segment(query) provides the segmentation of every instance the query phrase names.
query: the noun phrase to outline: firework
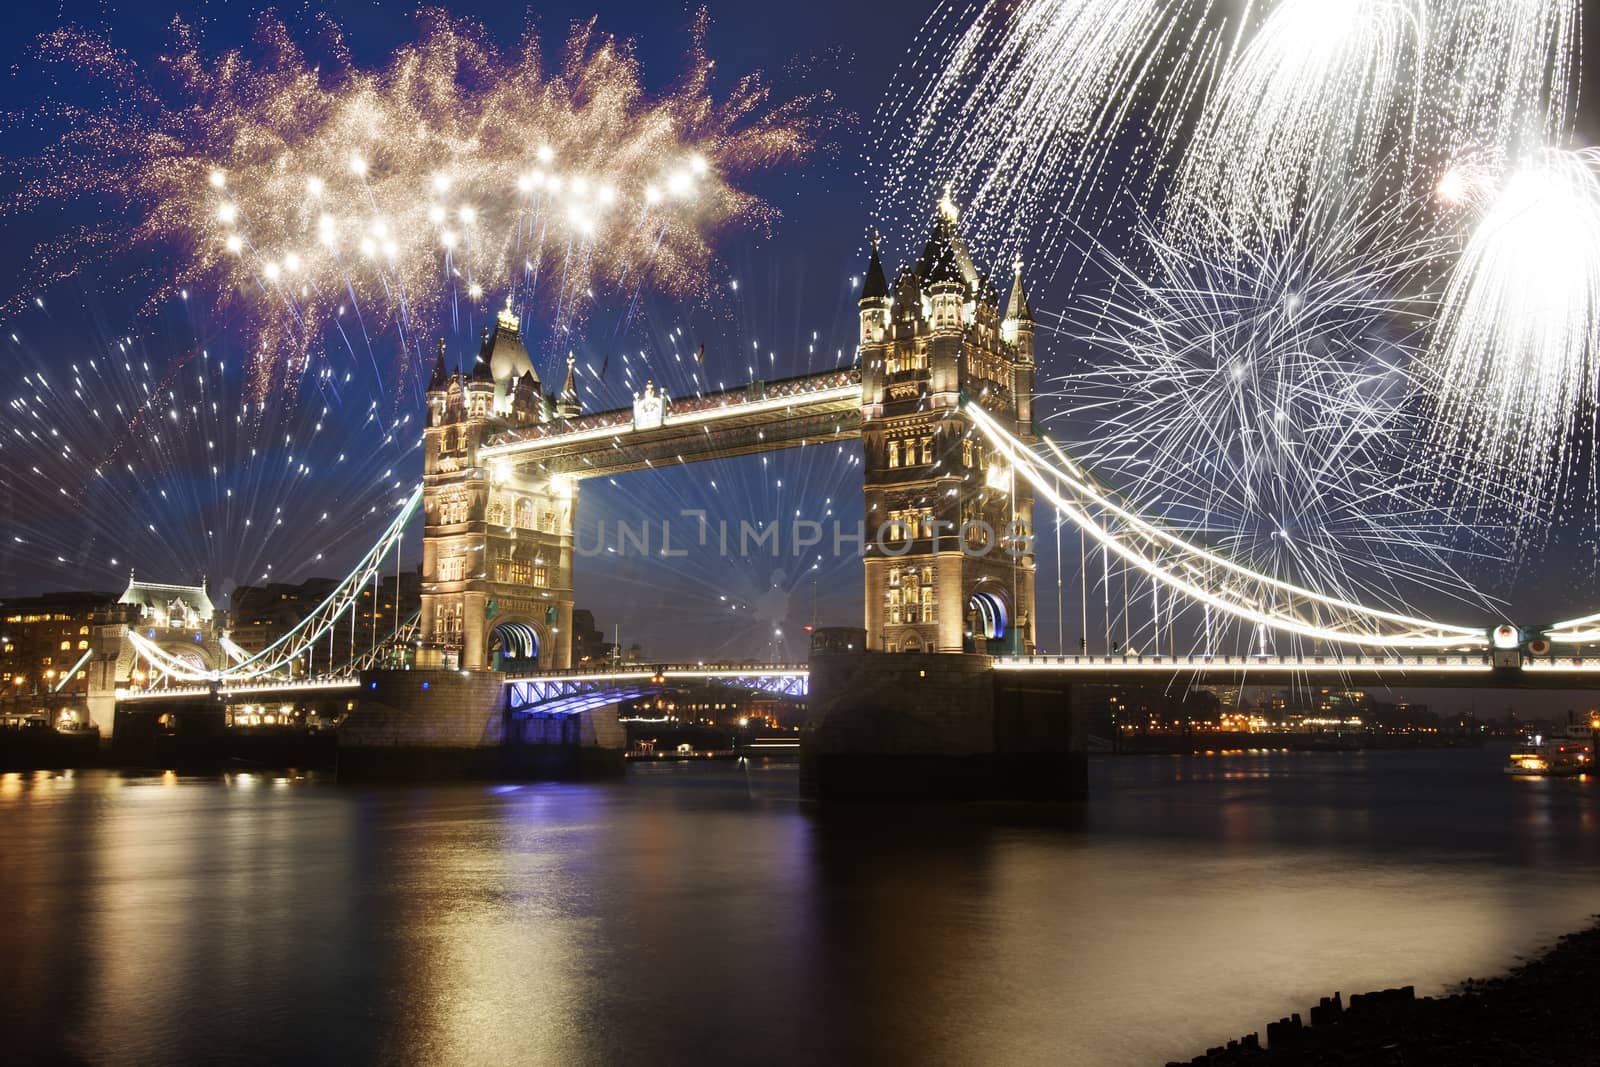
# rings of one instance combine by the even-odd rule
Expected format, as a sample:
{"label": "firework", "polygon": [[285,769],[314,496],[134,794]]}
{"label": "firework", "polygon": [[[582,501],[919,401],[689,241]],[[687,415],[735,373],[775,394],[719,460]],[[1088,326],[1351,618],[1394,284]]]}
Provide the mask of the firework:
{"label": "firework", "polygon": [[1421,111],[1425,140],[1449,158],[1467,151],[1510,159],[1549,145],[1564,143],[1570,134],[1578,65],[1580,0],[1454,0],[1431,8],[1432,32]]}
{"label": "firework", "polygon": [[1381,162],[1411,159],[1415,153],[1415,110],[1422,88],[1429,24],[1426,0],[1285,0],[1273,6],[1247,44],[1227,66],[1219,86],[1208,98],[1179,168],[1168,211],[1175,227],[1193,226],[1214,219],[1249,238],[1259,231],[1266,234],[1318,209],[1323,192],[1336,189],[1344,200],[1351,185],[1377,183]]}
{"label": "firework", "polygon": [[[248,397],[246,368],[223,347],[211,350],[186,344],[179,328],[141,336],[98,336],[90,343],[37,345],[25,331],[6,337],[7,357],[17,369],[0,436],[0,498],[8,517],[6,543],[0,547],[0,576],[14,588],[51,580],[60,585],[121,583],[131,568],[193,582],[208,577],[214,590],[323,570],[364,542],[411,488],[420,432],[410,413],[388,414],[328,368],[305,377],[297,404],[280,404]],[[309,486],[337,487],[337,507]],[[173,360],[173,349],[190,354]]]}
{"label": "firework", "polygon": [[1127,498],[1262,575],[1354,601],[1397,608],[1422,589],[1465,595],[1457,564],[1487,546],[1468,537],[1466,524],[1429,506],[1429,485],[1403,473],[1420,431],[1409,371],[1424,337],[1426,319],[1404,294],[1404,279],[1430,260],[1430,249],[1378,239],[1368,218],[1303,243],[1289,230],[1260,245],[1240,239],[1203,252],[1172,242],[1148,227],[1142,235],[1152,267],[1140,270],[1121,262],[1117,285],[1064,328],[1090,344],[1086,370],[1058,379],[1062,424],[1076,441],[1068,447],[1091,469],[1103,473]]}
{"label": "firework", "polygon": [[1034,248],[1052,264],[1080,232],[1111,215],[1121,191],[1144,185],[1135,177],[1139,163],[1157,161],[1165,153],[1221,48],[1223,19],[1213,16],[1214,0],[1023,0],[1021,4],[993,1],[964,29],[951,33],[959,9],[944,4],[928,24],[923,58],[898,80],[878,118],[871,158],[886,227],[909,240],[932,191],[949,182],[963,204],[963,226],[968,237],[988,255],[1012,254],[1019,247]]}
{"label": "firework", "polygon": [[1469,464],[1473,476],[1460,485],[1463,498],[1494,499],[1519,517],[1546,513],[1577,457],[1570,445],[1595,410],[1600,308],[1600,151],[1546,151],[1533,155],[1499,182],[1459,259],[1446,287],[1426,366],[1435,409],[1432,445],[1440,467]]}
{"label": "firework", "polygon": [[[152,307],[184,287],[237,295],[251,336],[257,390],[302,371],[334,325],[352,346],[389,334],[417,353],[419,339],[457,306],[510,292],[519,310],[544,310],[556,347],[597,295],[633,295],[642,285],[675,296],[701,291],[707,285],[711,234],[731,222],[765,220],[771,209],[733,183],[744,175],[809,152],[819,127],[812,98],[775,103],[758,77],[746,77],[723,99],[711,92],[712,63],[701,50],[702,15],[684,75],[659,97],[646,95],[631,47],[580,23],[568,38],[558,66],[547,71],[531,29],[512,54],[499,53],[480,26],[424,10],[421,35],[377,73],[354,68],[331,24],[320,62],[308,56],[284,24],[268,19],[258,28],[259,62],[238,52],[206,57],[188,27],[174,22],[172,47],[150,76],[103,41],[64,29],[43,39],[40,58],[105,86],[104,106],[74,112],[71,131],[27,164],[19,209],[63,208],[86,219],[40,253],[40,285],[118,263],[126,252],[177,251],[172,275],[150,281]],[[20,294],[2,311],[13,311],[32,294]]]}
{"label": "firework", "polygon": [[[947,4],[931,19],[900,95],[882,114],[873,157],[888,203],[926,200],[925,188],[942,172],[973,200],[968,235],[990,255],[1042,244],[1046,270],[1067,246],[1089,250],[1072,265],[1081,282],[1106,261],[1115,297],[1062,324],[1104,361],[1065,388],[1075,416],[1104,413],[1111,421],[1085,435],[1090,451],[1144,502],[1172,508],[1190,525],[1215,508],[1214,533],[1267,570],[1396,601],[1378,569],[1395,567],[1400,586],[1423,576],[1402,558],[1432,559],[1461,527],[1497,498],[1524,546],[1560,479],[1535,468],[1573,445],[1572,426],[1592,399],[1593,292],[1584,247],[1591,215],[1586,170],[1551,166],[1573,128],[1580,6],[1577,0],[1262,0],[1246,2],[1025,0],[982,4],[975,17]],[[1273,372],[1240,388],[1188,360],[1220,337]],[[1326,351],[1294,347],[1296,332],[1268,312],[1290,287]],[[1290,425],[1320,429],[1298,446],[1240,425],[1275,426],[1284,395]],[[1563,211],[1574,223],[1542,262],[1533,249]],[[1230,397],[1233,435],[1208,438],[1201,428]],[[1509,223],[1536,184],[1555,184],[1543,208]],[[1349,462],[1350,478],[1312,464],[1313,451]],[[1196,495],[1207,449],[1215,485]],[[1381,380],[1383,403],[1360,400]],[[1448,518],[1432,510],[1457,503],[1466,510]],[[1219,483],[1228,473],[1242,480],[1235,493]]]}

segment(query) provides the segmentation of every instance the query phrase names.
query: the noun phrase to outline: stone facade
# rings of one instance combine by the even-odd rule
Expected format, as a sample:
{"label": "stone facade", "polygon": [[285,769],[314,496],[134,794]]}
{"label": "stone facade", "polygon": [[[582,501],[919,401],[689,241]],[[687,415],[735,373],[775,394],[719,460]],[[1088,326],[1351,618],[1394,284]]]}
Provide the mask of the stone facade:
{"label": "stone facade", "polygon": [[613,706],[560,718],[538,719],[517,717],[507,713],[504,681],[492,672],[414,670],[365,672],[356,707],[339,729],[339,775],[342,780],[444,778],[562,778],[597,777],[621,774],[627,739]]}
{"label": "stone facade", "polygon": [[801,786],[803,795],[819,800],[1071,800],[1085,795],[1087,784],[1087,717],[1068,687],[1034,688],[993,671],[991,657],[972,654],[849,652],[812,652],[807,721],[801,736]]}
{"label": "stone facade", "polygon": [[573,528],[577,499],[576,480],[480,459],[479,452],[495,434],[574,416],[579,412],[571,363],[561,396],[546,396],[520,337],[518,319],[508,310],[499,314],[493,332],[487,330],[471,370],[451,374],[445,369],[443,341],[428,389],[428,422],[424,437],[424,539],[418,667],[456,669],[565,667],[571,664]]}
{"label": "stone facade", "polygon": [[862,441],[865,466],[865,514],[869,533],[865,564],[865,623],[870,649],[895,652],[1031,651],[1035,643],[1035,563],[1031,547],[1033,492],[1001,459],[992,455],[962,405],[977,404],[1025,441],[1033,440],[1034,326],[1017,265],[1011,296],[1002,312],[998,291],[975,267],[957,228],[957,212],[946,197],[920,259],[888,284],[875,243],[859,302],[862,379]]}

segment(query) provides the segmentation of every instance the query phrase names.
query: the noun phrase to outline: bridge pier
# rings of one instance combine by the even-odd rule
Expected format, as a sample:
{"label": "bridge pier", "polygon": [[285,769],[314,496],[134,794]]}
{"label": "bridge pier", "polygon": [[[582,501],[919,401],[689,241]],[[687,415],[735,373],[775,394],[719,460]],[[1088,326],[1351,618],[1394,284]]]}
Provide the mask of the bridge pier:
{"label": "bridge pier", "polygon": [[801,795],[823,801],[1072,800],[1087,792],[1087,719],[1070,686],[1038,685],[994,671],[992,657],[970,654],[930,654],[847,651],[812,653],[807,721],[801,735]]}
{"label": "bridge pier", "polygon": [[339,778],[343,781],[368,780],[507,779],[574,779],[621,775],[627,741],[613,705],[551,719],[515,717],[509,713],[504,675],[488,671],[364,671],[355,709],[339,727]]}

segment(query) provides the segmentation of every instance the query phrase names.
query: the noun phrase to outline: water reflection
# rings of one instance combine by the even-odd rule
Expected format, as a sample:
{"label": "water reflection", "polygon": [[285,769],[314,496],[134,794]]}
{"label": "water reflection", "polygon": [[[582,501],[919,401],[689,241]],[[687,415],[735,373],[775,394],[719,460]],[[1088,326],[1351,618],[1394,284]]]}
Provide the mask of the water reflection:
{"label": "water reflection", "polygon": [[301,776],[239,775],[211,780],[93,774],[0,776],[0,894],[13,913],[0,928],[0,952],[14,972],[0,1015],[9,1050],[35,1058],[148,1061],[291,1060],[564,1064],[624,1060],[1155,1063],[1218,1043],[1329,993],[1411,982],[1428,989],[1496,969],[1600,909],[1600,788],[1593,782],[1506,781],[1495,753],[1321,754],[1259,753],[1096,762],[1093,801],[1054,810],[886,808],[810,813],[795,803],[793,768],[770,765],[649,765],[614,785],[347,789]]}

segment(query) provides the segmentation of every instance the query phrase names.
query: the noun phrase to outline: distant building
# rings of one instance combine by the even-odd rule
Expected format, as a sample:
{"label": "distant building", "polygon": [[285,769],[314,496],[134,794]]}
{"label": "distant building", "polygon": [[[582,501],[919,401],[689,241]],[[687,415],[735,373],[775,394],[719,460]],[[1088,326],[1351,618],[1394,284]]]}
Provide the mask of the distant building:
{"label": "distant building", "polygon": [[48,693],[61,683],[63,672],[72,675],[62,687],[63,692],[81,693],[87,690],[87,670],[72,668],[90,652],[92,625],[118,602],[116,593],[92,591],[74,591],[0,600],[0,684],[8,701]]}
{"label": "distant building", "polygon": [[603,632],[596,626],[593,612],[588,609],[574,609],[572,616],[572,656],[573,666],[593,665],[606,663],[611,658],[613,645],[605,640]]}

